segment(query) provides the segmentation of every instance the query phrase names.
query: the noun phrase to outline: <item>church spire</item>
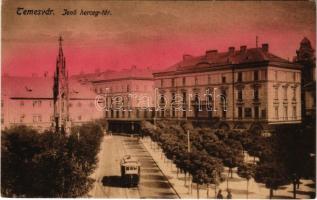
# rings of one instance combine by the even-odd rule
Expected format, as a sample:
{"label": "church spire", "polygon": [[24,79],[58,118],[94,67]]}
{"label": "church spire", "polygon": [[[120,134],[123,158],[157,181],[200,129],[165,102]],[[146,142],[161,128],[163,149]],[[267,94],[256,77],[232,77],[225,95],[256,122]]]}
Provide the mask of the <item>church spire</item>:
{"label": "church spire", "polygon": [[65,60],[66,60],[63,54],[62,44],[63,38],[60,36],[58,40],[59,44],[59,52],[57,58],[55,73],[54,78],[53,94],[54,110],[54,114],[53,112],[54,118],[54,125],[56,132],[68,134],[70,130],[69,111],[68,107],[69,103],[69,94],[68,77],[68,73],[66,69],[66,64]]}
{"label": "church spire", "polygon": [[61,35],[58,40],[59,42],[59,56],[62,57],[63,57],[63,52],[62,45],[63,39]]}

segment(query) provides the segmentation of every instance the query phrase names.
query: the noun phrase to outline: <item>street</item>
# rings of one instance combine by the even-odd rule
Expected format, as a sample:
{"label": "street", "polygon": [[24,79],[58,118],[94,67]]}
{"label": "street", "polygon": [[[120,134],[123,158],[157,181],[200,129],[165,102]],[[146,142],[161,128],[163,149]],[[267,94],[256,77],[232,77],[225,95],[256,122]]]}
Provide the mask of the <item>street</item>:
{"label": "street", "polygon": [[[92,189],[89,193],[89,197],[100,198],[178,198],[169,183],[148,152],[144,147],[143,144],[138,142],[137,139],[129,136],[114,135],[112,136],[105,136],[101,145],[101,149],[98,156],[99,160],[97,168],[92,176],[96,180]],[[123,187],[120,178],[120,161],[123,156],[128,154],[134,156],[141,162],[141,179],[138,187],[134,188]]]}

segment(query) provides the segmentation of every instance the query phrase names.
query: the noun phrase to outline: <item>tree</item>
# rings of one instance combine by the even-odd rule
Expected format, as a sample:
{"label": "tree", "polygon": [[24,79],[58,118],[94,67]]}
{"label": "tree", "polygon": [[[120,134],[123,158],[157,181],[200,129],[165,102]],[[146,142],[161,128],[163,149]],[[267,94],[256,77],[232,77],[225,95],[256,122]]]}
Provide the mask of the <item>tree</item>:
{"label": "tree", "polygon": [[98,124],[90,123],[79,127],[74,128],[69,138],[68,136],[47,131],[40,134],[36,131],[25,126],[14,127],[2,133],[2,153],[1,158],[2,164],[1,183],[1,191],[4,196],[11,197],[77,197],[82,196],[87,193],[90,189],[94,180],[89,177],[92,172],[95,169],[102,136],[103,136],[101,128]]}
{"label": "tree", "polygon": [[246,179],[247,181],[247,198],[248,200],[248,195],[249,181],[253,176],[254,178],[254,174],[255,166],[252,164],[240,164],[242,165],[238,166],[238,170],[237,172],[239,176]]}
{"label": "tree", "polygon": [[255,174],[255,180],[258,182],[264,183],[267,188],[270,189],[270,198],[274,197],[273,196],[273,190],[277,190],[280,186],[288,184],[289,182],[290,181],[286,172],[285,166],[280,162],[274,161],[275,162],[260,161],[256,167]]}

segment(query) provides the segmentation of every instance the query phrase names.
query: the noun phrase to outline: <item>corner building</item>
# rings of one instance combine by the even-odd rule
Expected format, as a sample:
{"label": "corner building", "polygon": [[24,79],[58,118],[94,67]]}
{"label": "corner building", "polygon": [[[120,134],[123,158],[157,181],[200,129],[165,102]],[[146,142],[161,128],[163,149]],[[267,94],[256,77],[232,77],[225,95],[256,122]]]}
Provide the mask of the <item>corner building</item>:
{"label": "corner building", "polygon": [[[258,48],[249,48],[242,46],[237,50],[233,47],[229,47],[227,52],[219,52],[216,50],[210,50],[206,51],[205,55],[195,57],[190,55],[184,55],[181,61],[163,71],[154,73],[154,78],[155,86],[158,91],[156,99],[160,99],[160,104],[167,107],[163,110],[159,111],[156,115],[157,119],[189,120],[199,124],[203,124],[218,129],[247,129],[255,132],[259,132],[271,129],[275,124],[296,123],[301,123],[301,66],[279,57],[269,52],[269,44],[263,44]],[[176,96],[181,97],[177,101],[179,104],[181,99],[182,110],[177,109]],[[211,90],[211,95],[206,92]]]}

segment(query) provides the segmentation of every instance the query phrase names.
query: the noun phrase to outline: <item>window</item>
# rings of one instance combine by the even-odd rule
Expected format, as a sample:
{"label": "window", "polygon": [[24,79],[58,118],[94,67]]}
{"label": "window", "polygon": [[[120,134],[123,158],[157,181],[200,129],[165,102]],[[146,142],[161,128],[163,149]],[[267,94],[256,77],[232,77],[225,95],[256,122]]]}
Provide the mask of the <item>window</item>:
{"label": "window", "polygon": [[119,118],[119,110],[116,110],[116,118]]}
{"label": "window", "polygon": [[80,121],[82,120],[82,116],[80,114],[78,117],[79,122]]}
{"label": "window", "polygon": [[222,83],[226,83],[226,77],[224,76],[222,76]]}
{"label": "window", "polygon": [[242,117],[242,107],[238,107],[238,118],[241,119]]}
{"label": "window", "polygon": [[278,99],[278,88],[277,87],[273,88],[275,89],[275,99]]}
{"label": "window", "polygon": [[24,106],[24,101],[20,101],[20,106]]}
{"label": "window", "polygon": [[296,119],[297,118],[296,111],[296,106],[293,106],[293,119]]}
{"label": "window", "polygon": [[239,89],[238,92],[238,100],[241,101],[242,101],[243,97],[242,89]]}
{"label": "window", "polygon": [[[38,122],[42,122],[42,118],[41,115],[33,115],[33,121],[34,123]],[[25,116],[21,116],[20,121],[20,122],[23,122],[23,120]],[[22,121],[21,120],[22,118]]]}
{"label": "window", "polygon": [[241,82],[242,82],[242,72],[238,72],[238,80],[236,81]]}
{"label": "window", "polygon": [[127,88],[127,92],[130,92],[130,85],[128,83]]}
{"label": "window", "polygon": [[259,79],[259,74],[257,70],[255,71],[254,72],[254,81],[258,81]]}
{"label": "window", "polygon": [[288,118],[288,107],[286,106],[284,106],[284,120],[287,120]]}
{"label": "window", "polygon": [[277,81],[278,77],[278,71],[275,71],[275,81]]}
{"label": "window", "polygon": [[187,85],[186,84],[186,77],[183,77],[182,80],[183,86]]}
{"label": "window", "polygon": [[40,107],[42,102],[39,100],[34,100],[33,103],[33,107]]}
{"label": "window", "polygon": [[211,77],[212,76],[208,75],[208,84],[211,84]]}
{"label": "window", "polygon": [[278,107],[276,105],[275,110],[275,118],[278,119],[279,119]]}
{"label": "window", "polygon": [[296,87],[294,87],[293,90],[293,100],[296,100]]}
{"label": "window", "polygon": [[136,112],[136,117],[139,118],[139,109],[137,107]]}
{"label": "window", "polygon": [[284,87],[284,100],[287,100],[287,87]]}
{"label": "window", "polygon": [[89,107],[94,107],[94,103],[92,102],[91,101],[89,105],[91,106]]}
{"label": "window", "polygon": [[251,118],[252,116],[252,112],[251,108],[245,108],[244,110],[245,114],[245,118]]}
{"label": "window", "polygon": [[1,100],[1,105],[2,109],[4,105],[4,101],[2,100]]}
{"label": "window", "polygon": [[23,123],[25,118],[25,114],[22,114],[20,117],[20,123]]}
{"label": "window", "polygon": [[257,119],[259,118],[259,108],[260,107],[256,106],[254,108],[254,118]]}
{"label": "window", "polygon": [[77,105],[79,107],[81,107],[82,103],[81,105],[81,102],[78,102]]}
{"label": "window", "polygon": [[175,87],[175,79],[173,77],[171,80],[171,86],[174,87]]}
{"label": "window", "polygon": [[[226,112],[227,114],[226,110],[222,109],[222,118],[225,119],[226,117]],[[210,112],[212,112],[211,110]]]}
{"label": "window", "polygon": [[254,100],[258,100],[259,98],[259,93],[258,88],[255,88],[254,91]]}
{"label": "window", "polygon": [[198,79],[199,78],[195,77],[195,85],[198,85]]}
{"label": "window", "polygon": [[1,124],[4,124],[4,116],[5,115],[1,114]]}
{"label": "window", "polygon": [[161,79],[161,87],[165,86],[164,85],[164,81],[165,80]]}
{"label": "window", "polygon": [[296,74],[297,73],[293,72],[293,80],[295,83],[296,79]]}
{"label": "window", "polygon": [[144,118],[147,118],[148,116],[148,110],[145,109],[144,112]]}
{"label": "window", "polygon": [[261,114],[262,116],[262,118],[266,118],[266,111],[267,110],[263,109]]}

